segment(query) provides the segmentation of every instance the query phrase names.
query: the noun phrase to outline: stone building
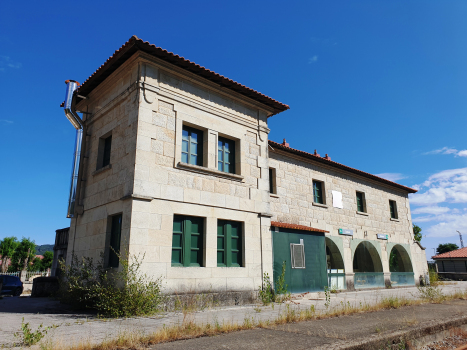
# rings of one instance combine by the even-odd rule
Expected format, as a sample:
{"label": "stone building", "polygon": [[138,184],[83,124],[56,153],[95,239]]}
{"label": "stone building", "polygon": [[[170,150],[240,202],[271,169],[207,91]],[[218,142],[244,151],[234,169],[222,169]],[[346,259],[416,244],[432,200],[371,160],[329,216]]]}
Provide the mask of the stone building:
{"label": "stone building", "polygon": [[[414,190],[334,162],[330,159],[308,154],[268,140],[268,118],[288,109],[286,105],[187,60],[134,37],[132,37],[76,90],[70,94],[71,107],[65,104],[66,112],[82,113],[82,119],[72,122],[83,135],[76,148],[77,159],[70,197],[69,216],[71,220],[66,261],[71,262],[71,254],[97,258],[104,252],[106,266],[118,268],[119,262],[114,250],[144,255],[143,271],[162,278],[167,293],[200,292],[228,293],[237,302],[248,301],[255,297],[264,273],[277,275],[285,261],[286,277],[292,291],[321,290],[330,282],[340,288],[383,286],[391,281],[414,284],[427,270],[424,252],[414,243],[408,197]],[[407,277],[392,277],[388,261],[394,248]]]}

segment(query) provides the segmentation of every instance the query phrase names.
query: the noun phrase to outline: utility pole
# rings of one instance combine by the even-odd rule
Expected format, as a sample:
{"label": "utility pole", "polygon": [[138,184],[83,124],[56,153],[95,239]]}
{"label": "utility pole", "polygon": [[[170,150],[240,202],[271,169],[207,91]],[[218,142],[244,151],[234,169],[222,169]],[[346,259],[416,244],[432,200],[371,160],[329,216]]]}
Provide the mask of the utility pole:
{"label": "utility pole", "polygon": [[464,248],[463,240],[462,235],[460,231],[456,231],[459,233],[460,238],[461,248]]}

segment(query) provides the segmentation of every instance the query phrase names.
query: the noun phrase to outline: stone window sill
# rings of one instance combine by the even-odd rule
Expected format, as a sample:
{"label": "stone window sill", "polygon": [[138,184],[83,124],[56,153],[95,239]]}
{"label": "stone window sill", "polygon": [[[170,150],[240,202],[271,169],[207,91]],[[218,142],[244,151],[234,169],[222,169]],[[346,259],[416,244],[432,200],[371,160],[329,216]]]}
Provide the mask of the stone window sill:
{"label": "stone window sill", "polygon": [[269,193],[270,197],[275,198],[280,198],[277,194],[271,193]]}
{"label": "stone window sill", "polygon": [[390,218],[390,220],[395,222],[399,222],[399,219]]}
{"label": "stone window sill", "polygon": [[94,176],[103,172],[107,170],[112,168],[112,166],[113,165],[109,164],[105,166],[99,169],[98,169],[91,174]]}
{"label": "stone window sill", "polygon": [[365,216],[369,216],[369,214],[365,212],[356,211],[357,214]]}
{"label": "stone window sill", "polygon": [[312,205],[315,206],[324,208],[328,208],[328,207],[327,205],[318,203],[312,202]]}
{"label": "stone window sill", "polygon": [[177,163],[177,168],[199,173],[225,178],[236,181],[242,181],[245,177],[241,175],[228,173],[204,167],[181,162]]}

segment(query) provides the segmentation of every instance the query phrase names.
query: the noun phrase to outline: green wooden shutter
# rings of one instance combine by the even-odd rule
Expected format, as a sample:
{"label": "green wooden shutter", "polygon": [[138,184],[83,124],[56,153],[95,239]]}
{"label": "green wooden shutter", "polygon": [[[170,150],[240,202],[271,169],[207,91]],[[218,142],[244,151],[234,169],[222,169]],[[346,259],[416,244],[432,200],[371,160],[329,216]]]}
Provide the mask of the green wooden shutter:
{"label": "green wooden shutter", "polygon": [[314,202],[316,203],[323,204],[322,191],[322,186],[321,182],[317,181],[313,181],[313,188]]}
{"label": "green wooden shutter", "polygon": [[183,217],[178,216],[174,216],[173,229],[172,255],[172,266],[183,266]]}
{"label": "green wooden shutter", "polygon": [[203,262],[203,219],[195,217],[174,216],[172,248],[172,266],[202,266]]}
{"label": "green wooden shutter", "polygon": [[217,266],[236,267],[242,267],[242,223],[240,222],[220,220],[218,222],[217,247]]}
{"label": "green wooden shutter", "polygon": [[357,210],[360,212],[364,212],[363,197],[363,193],[359,192],[356,192],[357,206]]}

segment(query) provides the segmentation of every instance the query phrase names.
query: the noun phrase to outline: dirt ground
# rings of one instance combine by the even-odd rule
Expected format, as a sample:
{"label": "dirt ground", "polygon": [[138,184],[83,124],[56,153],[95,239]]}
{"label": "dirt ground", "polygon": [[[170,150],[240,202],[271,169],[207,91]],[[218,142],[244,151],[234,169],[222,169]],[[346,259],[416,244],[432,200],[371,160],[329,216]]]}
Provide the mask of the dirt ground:
{"label": "dirt ground", "polygon": [[433,342],[423,347],[422,350],[447,350],[456,349],[465,345],[467,345],[467,332],[456,328],[451,331],[452,335],[441,340]]}

